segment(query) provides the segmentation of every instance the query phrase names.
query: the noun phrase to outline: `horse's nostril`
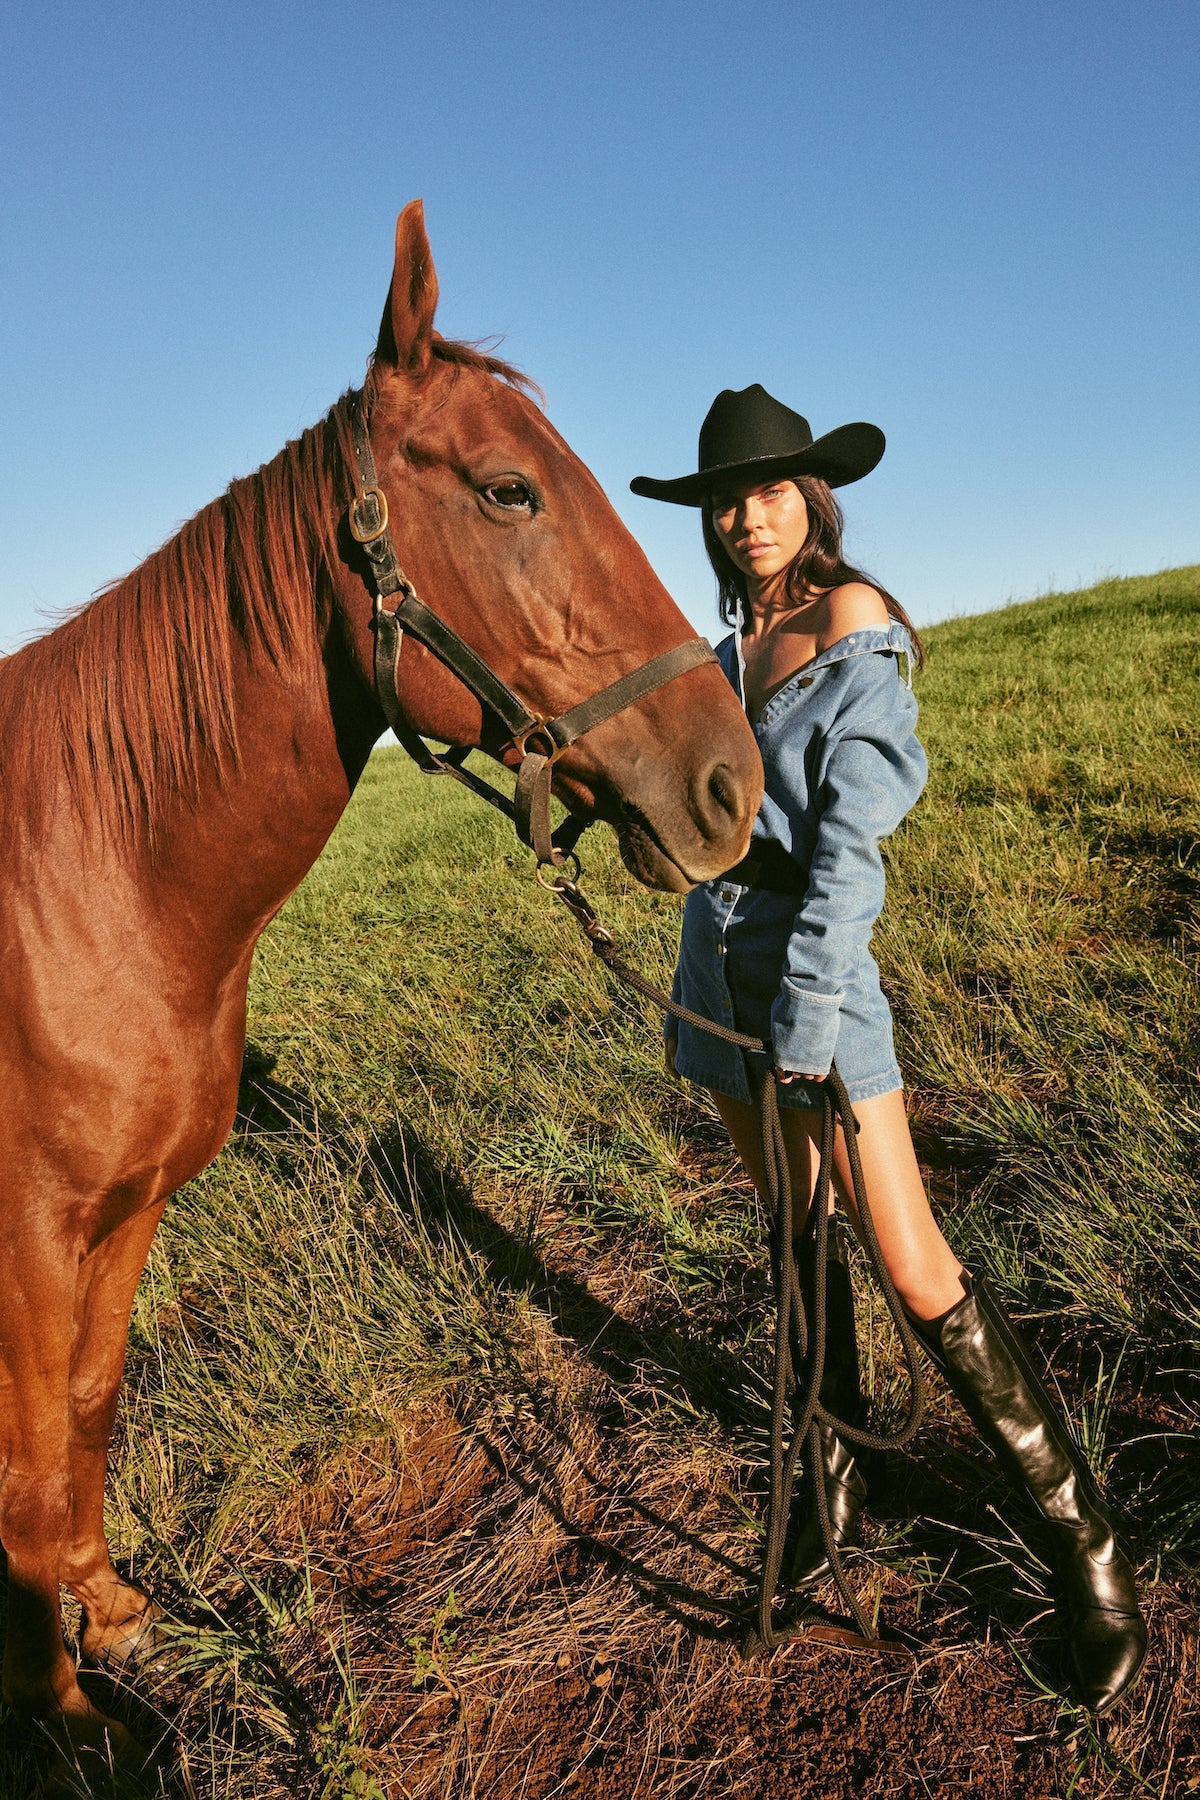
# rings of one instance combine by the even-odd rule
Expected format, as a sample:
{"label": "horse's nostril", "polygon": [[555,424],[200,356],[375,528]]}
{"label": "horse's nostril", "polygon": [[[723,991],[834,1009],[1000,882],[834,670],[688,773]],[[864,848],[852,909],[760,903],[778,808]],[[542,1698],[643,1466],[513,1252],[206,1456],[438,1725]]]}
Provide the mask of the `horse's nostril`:
{"label": "horse's nostril", "polygon": [[711,770],[708,777],[707,790],[711,800],[719,810],[731,818],[739,818],[742,808],[742,801],[737,782],[728,764],[719,761]]}

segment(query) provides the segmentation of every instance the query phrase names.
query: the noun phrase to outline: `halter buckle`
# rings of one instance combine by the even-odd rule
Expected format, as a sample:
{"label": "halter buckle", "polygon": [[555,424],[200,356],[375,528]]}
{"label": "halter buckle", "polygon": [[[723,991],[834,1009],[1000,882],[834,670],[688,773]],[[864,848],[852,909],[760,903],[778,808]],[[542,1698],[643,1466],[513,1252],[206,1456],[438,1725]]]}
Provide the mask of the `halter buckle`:
{"label": "halter buckle", "polygon": [[530,738],[540,736],[547,747],[546,753],[546,761],[552,764],[558,760],[568,746],[558,745],[548,731],[552,721],[544,715],[534,713],[529,724],[513,733],[511,741],[522,758],[532,754],[541,754],[541,751],[531,751],[528,746]]}
{"label": "halter buckle", "polygon": [[[360,544],[364,545],[374,542],[387,532],[389,519],[386,495],[379,486],[370,486],[360,494],[356,494],[350,503],[347,515],[347,523],[352,536]],[[371,530],[359,523],[358,512],[369,500],[374,500],[380,523]]]}

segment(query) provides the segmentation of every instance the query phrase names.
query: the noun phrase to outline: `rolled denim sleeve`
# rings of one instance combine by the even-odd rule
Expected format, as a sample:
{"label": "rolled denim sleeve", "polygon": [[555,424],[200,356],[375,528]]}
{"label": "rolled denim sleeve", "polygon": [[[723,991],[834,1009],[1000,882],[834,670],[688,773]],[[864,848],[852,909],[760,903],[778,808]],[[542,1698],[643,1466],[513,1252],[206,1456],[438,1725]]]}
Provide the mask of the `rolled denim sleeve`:
{"label": "rolled denim sleeve", "polygon": [[925,755],[915,735],[916,704],[893,659],[871,655],[856,675],[846,704],[824,743],[819,791],[820,813],[807,888],[790,936],[781,987],[771,1010],[772,1045],[777,1066],[787,1071],[827,1075],[835,1054],[840,1006],[848,988],[860,978],[860,968],[885,897],[885,876],[880,845],[906,815],[922,790],[928,770]]}

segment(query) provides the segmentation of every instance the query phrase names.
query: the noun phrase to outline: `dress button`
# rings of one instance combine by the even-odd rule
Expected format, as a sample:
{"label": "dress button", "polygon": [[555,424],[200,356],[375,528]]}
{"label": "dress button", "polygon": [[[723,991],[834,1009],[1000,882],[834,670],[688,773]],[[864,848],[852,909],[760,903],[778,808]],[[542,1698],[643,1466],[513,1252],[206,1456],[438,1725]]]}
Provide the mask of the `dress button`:
{"label": "dress button", "polygon": [[806,676],[801,678],[798,684],[800,688],[810,688],[813,684],[813,678],[810,676]]}
{"label": "dress button", "polygon": [[723,903],[731,903],[734,898],[732,890],[727,888],[723,888],[720,894],[720,898]]}

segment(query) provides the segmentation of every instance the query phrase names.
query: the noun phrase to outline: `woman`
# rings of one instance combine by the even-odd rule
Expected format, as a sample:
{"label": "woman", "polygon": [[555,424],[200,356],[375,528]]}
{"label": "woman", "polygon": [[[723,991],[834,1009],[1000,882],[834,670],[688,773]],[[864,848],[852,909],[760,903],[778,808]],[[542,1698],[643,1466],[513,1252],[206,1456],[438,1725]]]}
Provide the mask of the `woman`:
{"label": "woman", "polygon": [[[723,619],[735,628],[717,652],[754,725],[764,765],[765,794],[747,858],[724,876],[693,890],[686,907],[673,998],[706,1017],[762,1039],[772,1056],[749,1057],[694,1028],[668,1020],[667,1058],[673,1070],[707,1088],[751,1178],[765,1194],[763,1148],[753,1085],[775,1069],[794,1192],[812,1193],[820,1090],[835,1057],[859,1122],[858,1144],[875,1226],[888,1270],[918,1334],[1015,1485],[1031,1498],[1045,1522],[1060,1586],[1065,1635],[1081,1700],[1094,1713],[1109,1709],[1142,1669],[1147,1640],[1130,1569],[1088,1468],[1014,1328],[987,1283],[966,1273],[933,1219],[912,1146],[887,1007],[869,943],[885,895],[881,846],[923,789],[927,763],[916,737],[911,668],[922,661],[921,643],[899,603],[842,558],[840,510],[831,490],[867,475],[883,455],[884,435],[872,424],[847,424],[814,441],[807,421],[757,386],[719,394],[700,428],[698,472],[671,480],[636,478],[634,493],[701,509],[705,546],[717,577]],[[824,1408],[852,1423],[862,1418],[853,1308],[840,1241],[832,1232]],[[822,1478],[837,1541],[853,1541],[867,1490],[860,1454],[822,1426]],[[824,1549],[811,1521],[800,1544],[794,1580],[811,1584],[829,1571]],[[849,1205],[849,1168],[839,1134],[833,1179]]]}

